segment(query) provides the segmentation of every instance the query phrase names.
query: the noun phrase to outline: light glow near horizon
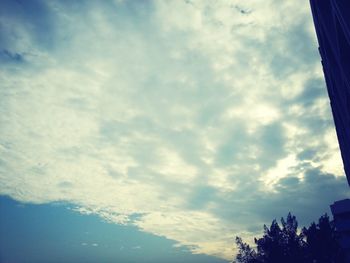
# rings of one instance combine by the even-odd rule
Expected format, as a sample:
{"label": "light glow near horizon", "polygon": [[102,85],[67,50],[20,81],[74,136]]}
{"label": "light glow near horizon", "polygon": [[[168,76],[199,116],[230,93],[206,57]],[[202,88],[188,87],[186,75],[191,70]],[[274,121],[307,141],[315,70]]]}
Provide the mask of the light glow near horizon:
{"label": "light glow near horizon", "polygon": [[348,196],[348,192],[321,66],[310,8],[307,2],[270,0],[228,1],[126,1],[1,1],[0,16],[1,33],[0,44],[0,194],[28,204],[70,203],[77,212],[85,215],[94,214],[110,222],[135,227],[144,232],[174,240],[180,246],[187,246],[191,252],[232,260],[234,236],[250,239],[259,233],[262,225],[291,211],[306,225],[328,209],[328,205],[335,200]]}

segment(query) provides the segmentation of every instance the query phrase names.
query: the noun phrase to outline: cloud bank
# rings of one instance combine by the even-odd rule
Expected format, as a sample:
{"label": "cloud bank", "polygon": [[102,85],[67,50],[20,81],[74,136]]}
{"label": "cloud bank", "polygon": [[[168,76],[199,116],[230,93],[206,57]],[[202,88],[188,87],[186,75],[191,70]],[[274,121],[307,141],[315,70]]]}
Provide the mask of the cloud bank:
{"label": "cloud bank", "polygon": [[193,253],[203,253],[231,259],[234,252],[232,248],[235,235],[251,238],[260,231],[261,225],[292,210],[305,225],[327,210],[330,203],[347,195],[347,189],[318,53],[310,10],[307,3],[249,0],[242,5],[240,1],[129,1],[2,1],[0,5],[0,84],[0,192],[22,202],[43,203],[62,201],[74,204],[81,213],[93,213],[115,223],[136,225],[143,231],[166,237],[190,248]]}

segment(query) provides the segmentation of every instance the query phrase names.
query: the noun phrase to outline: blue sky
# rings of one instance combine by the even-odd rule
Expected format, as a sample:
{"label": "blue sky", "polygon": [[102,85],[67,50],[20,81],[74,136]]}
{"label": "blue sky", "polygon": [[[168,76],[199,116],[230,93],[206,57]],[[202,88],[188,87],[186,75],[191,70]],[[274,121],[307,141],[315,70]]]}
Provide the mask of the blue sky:
{"label": "blue sky", "polygon": [[1,197],[1,210],[7,212],[0,215],[0,229],[1,233],[0,240],[0,256],[1,262],[84,262],[166,262],[205,262],[224,263],[224,260],[204,255],[194,255],[185,247],[176,247],[176,242],[138,231],[136,227],[119,225],[103,221],[99,216],[85,216],[70,210],[69,204],[59,203],[54,203],[50,205],[35,205],[19,203],[5,197]]}
{"label": "blue sky", "polygon": [[[18,220],[17,226],[9,222],[9,217],[1,216],[2,224],[10,224],[11,231],[26,230],[25,245],[19,235],[12,235],[13,251],[32,247],[31,229],[39,227],[36,221],[22,221],[27,212],[45,223],[48,239],[56,240],[57,228],[67,225],[63,238],[82,244],[88,242],[77,240],[77,226],[91,220],[95,232],[114,231],[144,242],[136,246],[148,247],[146,254],[161,258],[163,254],[147,245],[163,246],[166,251],[186,247],[186,251],[168,255],[175,263],[183,256],[194,262],[213,256],[226,260],[232,259],[234,236],[238,235],[248,240],[260,233],[263,224],[292,212],[298,217],[301,224],[306,225],[328,210],[332,202],[349,196],[325,86],[310,9],[307,2],[269,0],[229,1],[117,1],[20,1],[0,0],[0,176],[1,214],[12,213]],[[83,252],[83,247],[68,251],[66,262]],[[59,213],[62,221],[50,220],[50,213]],[[138,261],[135,253],[130,251],[125,260]],[[111,253],[100,248],[92,258]],[[106,235],[105,244],[115,242]],[[2,227],[7,237],[12,233]],[[42,260],[48,263],[49,252]],[[59,246],[63,249],[67,244],[62,241]],[[17,207],[25,204],[22,210]]]}

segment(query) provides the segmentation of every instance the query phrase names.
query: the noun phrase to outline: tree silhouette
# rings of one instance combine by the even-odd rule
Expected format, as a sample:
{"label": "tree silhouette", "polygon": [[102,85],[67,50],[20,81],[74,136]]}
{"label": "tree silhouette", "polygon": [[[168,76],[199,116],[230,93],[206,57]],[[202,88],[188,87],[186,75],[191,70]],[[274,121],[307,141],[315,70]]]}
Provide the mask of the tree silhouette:
{"label": "tree silhouette", "polygon": [[251,248],[248,244],[244,243],[240,237],[236,237],[236,243],[239,249],[239,252],[236,258],[237,260],[237,262],[248,263],[256,263],[260,262],[257,260],[257,254],[254,249]]}
{"label": "tree silhouette", "polygon": [[334,226],[326,214],[320,217],[318,224],[313,223],[307,228],[303,227],[302,231],[298,231],[298,223],[296,217],[289,213],[286,219],[281,218],[281,228],[276,220],[273,220],[270,227],[264,226],[264,232],[262,237],[254,239],[256,247],[254,248],[243,242],[241,238],[236,237],[236,242],[239,252],[236,257],[236,262],[241,263],[296,263],[340,263],[344,262],[344,258],[337,240],[337,236]]}
{"label": "tree silhouette", "polygon": [[329,219],[328,215],[326,214],[319,218],[318,224],[312,223],[309,228],[304,228],[303,232],[306,238],[308,253],[312,258],[315,262],[319,263],[338,262],[343,262],[344,255],[342,255],[340,246],[337,241],[338,237],[333,223]]}

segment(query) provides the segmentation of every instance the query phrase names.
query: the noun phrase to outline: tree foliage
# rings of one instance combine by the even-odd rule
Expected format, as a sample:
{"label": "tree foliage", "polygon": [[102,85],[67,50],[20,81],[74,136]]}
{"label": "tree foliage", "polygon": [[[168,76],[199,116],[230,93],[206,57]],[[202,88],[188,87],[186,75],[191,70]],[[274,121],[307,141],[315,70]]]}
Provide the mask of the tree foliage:
{"label": "tree foliage", "polygon": [[236,243],[239,251],[236,257],[236,262],[241,263],[296,263],[340,263],[344,262],[340,247],[337,241],[337,235],[334,226],[326,214],[321,216],[317,224],[313,223],[307,228],[304,227],[300,232],[298,229],[298,223],[296,217],[289,213],[286,219],[281,218],[281,227],[276,220],[273,220],[269,228],[264,224],[264,232],[262,237],[254,239],[256,248],[254,248],[243,242],[240,237],[236,237]]}

